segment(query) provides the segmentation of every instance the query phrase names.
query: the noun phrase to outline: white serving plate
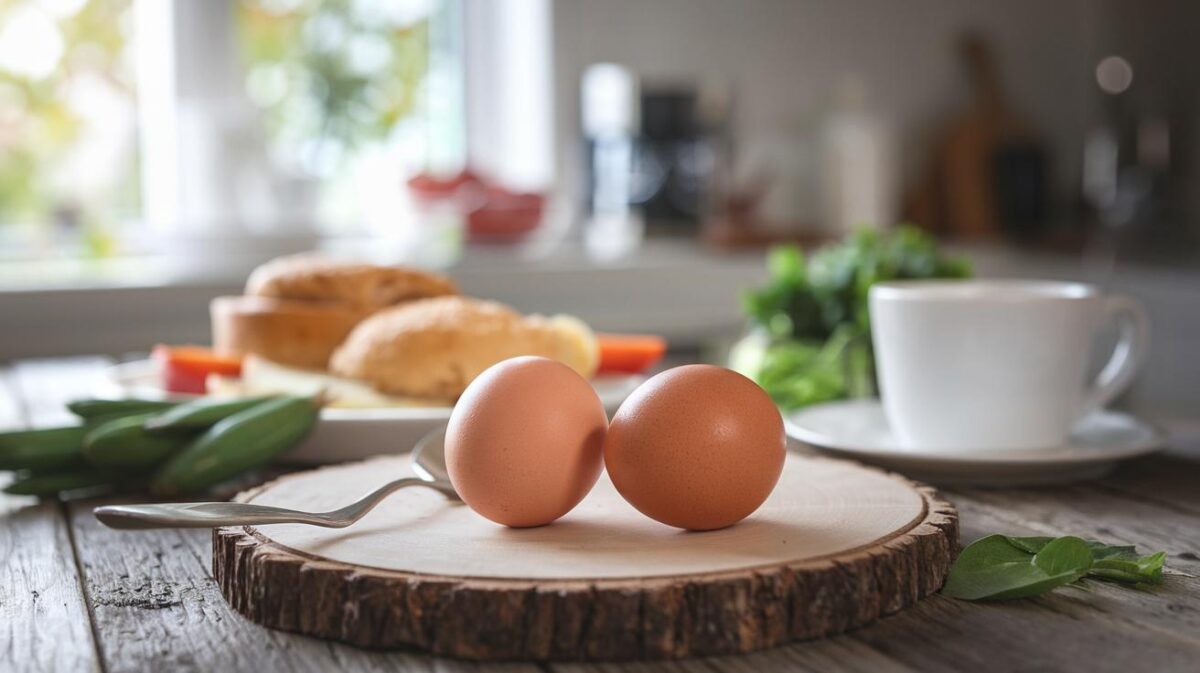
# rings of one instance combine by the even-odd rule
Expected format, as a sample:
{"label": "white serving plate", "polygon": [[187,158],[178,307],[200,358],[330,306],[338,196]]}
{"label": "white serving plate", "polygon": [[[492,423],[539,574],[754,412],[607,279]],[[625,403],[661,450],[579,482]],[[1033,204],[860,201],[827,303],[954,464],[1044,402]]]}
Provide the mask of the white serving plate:
{"label": "white serving plate", "polygon": [[1036,450],[998,450],[949,452],[902,446],[892,433],[879,399],[822,403],[784,414],[785,426],[790,437],[823,452],[872,464],[918,479],[935,483],[989,486],[1016,486],[1074,481],[1102,477],[1121,461],[1156,452],[1164,446],[1166,435],[1154,426],[1128,414],[1106,410],[1093,413],[1077,423],[1064,445]]}
{"label": "white serving plate", "polygon": [[[322,408],[319,421],[307,439],[284,456],[286,462],[304,464],[323,464],[362,459],[377,455],[406,453],[426,434],[445,425],[449,419],[452,407],[380,407],[376,408]],[[101,383],[93,393],[96,397],[187,400],[198,396],[169,393],[162,389],[154,361],[139,360],[113,366],[106,371]],[[633,390],[645,380],[641,375],[599,376],[592,383],[610,415]]]}

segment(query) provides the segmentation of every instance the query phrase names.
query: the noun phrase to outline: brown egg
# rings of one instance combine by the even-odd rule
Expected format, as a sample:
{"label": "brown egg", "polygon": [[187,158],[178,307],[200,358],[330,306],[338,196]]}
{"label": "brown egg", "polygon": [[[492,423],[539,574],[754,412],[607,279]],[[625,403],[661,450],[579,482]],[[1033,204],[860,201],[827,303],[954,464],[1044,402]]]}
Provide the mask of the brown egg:
{"label": "brown egg", "polygon": [[752,514],[771,493],[782,471],[787,446],[781,414],[769,396],[754,382],[731,370],[708,365],[689,365],[662,372],[641,385],[620,407],[610,425],[604,449],[606,467],[617,490],[634,508],[662,523],[690,530],[710,530],[729,526]]}
{"label": "brown egg", "polygon": [[567,513],[584,498],[596,482],[602,468],[602,448],[608,421],[602,404],[591,384],[570,368],[554,360],[528,356],[509,359],[488,368],[468,386],[454,408],[448,425],[445,446],[448,472],[453,485],[466,504],[485,518],[513,528],[546,525]]}

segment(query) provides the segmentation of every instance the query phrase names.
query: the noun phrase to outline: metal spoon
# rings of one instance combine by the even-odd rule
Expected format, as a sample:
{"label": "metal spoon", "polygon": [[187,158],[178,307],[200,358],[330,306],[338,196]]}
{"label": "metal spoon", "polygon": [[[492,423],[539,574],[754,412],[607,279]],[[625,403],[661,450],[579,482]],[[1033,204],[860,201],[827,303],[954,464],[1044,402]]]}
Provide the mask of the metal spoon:
{"label": "metal spoon", "polygon": [[444,448],[445,430],[441,429],[431,433],[419,441],[412,454],[412,468],[418,476],[398,479],[382,486],[356,502],[336,510],[320,513],[313,513],[248,503],[224,502],[206,502],[101,506],[92,510],[96,518],[109,527],[121,529],[197,528],[285,523],[300,523],[332,528],[346,527],[357,521],[393,492],[411,486],[423,486],[433,488],[455,500],[459,498],[450,482],[445,463]]}

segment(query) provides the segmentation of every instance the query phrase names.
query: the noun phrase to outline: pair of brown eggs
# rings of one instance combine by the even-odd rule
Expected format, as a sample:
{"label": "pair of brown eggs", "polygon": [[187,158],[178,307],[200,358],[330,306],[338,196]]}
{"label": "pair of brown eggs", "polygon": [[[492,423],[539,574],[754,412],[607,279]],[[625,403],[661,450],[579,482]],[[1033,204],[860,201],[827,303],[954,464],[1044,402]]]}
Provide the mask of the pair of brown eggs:
{"label": "pair of brown eggs", "polygon": [[712,530],[732,525],[754,512],[770,494],[782,471],[787,444],[780,413],[767,394],[752,381],[728,369],[706,365],[690,365],[667,370],[647,380],[624,401],[610,423],[593,386],[567,366],[542,357],[517,357],[492,366],[473,381],[456,404],[447,428],[446,457],[451,482],[466,504],[482,516],[511,528],[546,525],[568,513],[589,493],[605,467],[617,491],[638,511],[664,524],[690,530]]}

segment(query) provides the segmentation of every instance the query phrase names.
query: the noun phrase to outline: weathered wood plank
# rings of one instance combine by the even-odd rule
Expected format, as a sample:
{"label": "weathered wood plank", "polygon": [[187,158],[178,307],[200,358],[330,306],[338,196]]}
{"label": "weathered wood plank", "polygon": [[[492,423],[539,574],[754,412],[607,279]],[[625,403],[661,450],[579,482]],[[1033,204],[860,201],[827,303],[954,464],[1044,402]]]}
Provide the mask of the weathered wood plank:
{"label": "weathered wood plank", "polygon": [[[971,603],[935,597],[902,614],[851,635],[914,667],[929,671],[952,670],[994,671],[1027,669],[1050,670],[1126,671],[1130,670],[1191,671],[1200,655],[1200,632],[1197,628],[1200,590],[1195,581],[1169,576],[1163,587],[1156,592],[1141,592],[1093,581],[1091,592],[1063,589],[1035,599],[996,603]],[[964,544],[994,531],[1022,535],[1081,535],[1157,549],[1172,549],[1174,537],[1182,532],[1196,541],[1198,522],[1168,511],[1154,511],[1151,506],[1128,502],[1091,486],[1005,491],[971,490],[947,494],[959,508],[963,523]],[[1186,552],[1173,554],[1169,564],[1194,574],[1199,564]],[[1179,477],[1197,479],[1195,472]]]}
{"label": "weathered wood plank", "polygon": [[[1200,576],[1200,518],[1192,513],[1124,497],[1096,487],[1083,485],[1060,489],[1043,489],[1005,494],[983,491],[963,495],[959,499],[970,514],[973,529],[988,520],[1015,525],[1034,534],[1070,534],[1124,544],[1135,544],[1144,552],[1167,551],[1167,569]],[[1200,580],[1168,574],[1162,587],[1154,592],[1133,592],[1098,583],[1090,596],[1097,607],[1142,628],[1152,625],[1200,647]],[[1177,471],[1174,480],[1200,482],[1200,470]]]}
{"label": "weathered wood plank", "polygon": [[[0,494],[0,671],[77,671],[100,670],[86,606],[82,595],[68,531],[61,507],[55,502]],[[0,370],[0,429],[17,429],[25,425],[23,406],[9,372]],[[0,477],[6,484],[9,476],[3,473]]]}
{"label": "weathered wood plank", "polygon": [[[1177,575],[1167,575],[1162,586],[1152,591],[1137,591],[1105,582],[1090,582],[1091,591],[1060,591],[1053,595],[1065,601],[1055,608],[1060,612],[1079,613],[1084,618],[1093,618],[1086,610],[1104,612],[1104,619],[1128,621],[1131,630],[1154,629],[1200,647],[1200,581]],[[999,532],[1022,535],[1056,535],[1073,534],[1088,537],[1100,537],[1097,527],[1113,532],[1104,524],[1088,530],[1071,520],[1055,525],[1048,525],[1043,521],[1028,521],[1006,509],[979,502],[967,496],[957,498],[965,516],[970,518],[971,526],[964,532],[963,541],[971,541],[990,533]],[[1162,544],[1164,536],[1171,535],[1172,522],[1164,521],[1160,530],[1151,532],[1140,539],[1126,539],[1110,535],[1104,540],[1137,544],[1145,552],[1169,549],[1170,545]],[[1200,560],[1185,551],[1168,556],[1168,569],[1200,576]],[[1146,511],[1132,514],[1146,514],[1156,521],[1141,530],[1160,528],[1157,516]],[[1200,522],[1192,525],[1192,540],[1194,544],[1199,536]],[[1101,493],[1096,498],[1107,500],[1105,494]],[[1171,513],[1168,518],[1179,516]]]}
{"label": "weathered wood plank", "polygon": [[804,673],[824,673],[833,671],[849,673],[907,673],[917,670],[901,663],[866,644],[847,636],[836,636],[828,639],[806,642],[751,654],[677,661],[627,663],[615,664],[556,664],[550,667],[554,673],[758,673],[768,671],[794,671]]}
{"label": "weathered wood plank", "polygon": [[1097,486],[1126,498],[1150,503],[1200,516],[1200,488],[1196,485],[1200,476],[1200,456],[1163,455],[1147,457],[1122,466],[1111,475],[1098,482]]}
{"label": "weathered wood plank", "polygon": [[[97,502],[74,502],[69,511],[106,668],[110,672],[153,670],[206,671],[422,671],[435,668],[446,673],[493,670],[489,667],[432,658],[413,653],[372,652],[267,629],[245,620],[230,609],[211,578],[211,533],[202,530],[114,531],[103,527],[90,513]],[[522,673],[537,673],[538,667],[519,665],[494,669]]]}
{"label": "weathered wood plank", "polygon": [[[1200,655],[1200,582],[1170,576],[1158,592],[1140,592],[1093,581],[1091,592],[1064,589],[1036,599],[990,604],[962,602],[935,596],[904,612],[839,638],[772,650],[753,657],[718,658],[671,664],[642,664],[631,669],[646,673],[672,671],[829,670],[886,669],[886,665],[924,671],[1086,670],[1091,671],[1191,671]],[[1175,551],[1169,564],[1192,574],[1200,574],[1200,563],[1186,551],[1184,540],[1200,541],[1200,519],[1129,500],[1094,487],[1078,486],[1059,489],[952,492],[949,498],[959,506],[965,543],[996,531],[1028,536],[1077,534]],[[555,666],[555,671],[618,671],[626,668]],[[1177,472],[1174,480],[1200,480],[1196,470]]]}
{"label": "weathered wood plank", "polygon": [[[895,658],[926,671],[1086,670],[1091,671],[1192,671],[1200,655],[1199,620],[1200,588],[1192,581],[1170,576],[1162,588],[1150,594],[1092,581],[1092,592],[1064,589],[1034,599],[996,603],[969,603],[935,596],[909,611],[851,635]],[[1138,509],[1115,515],[1126,503],[1094,487],[1072,487],[1010,491],[970,490],[947,494],[960,509],[964,544],[994,531],[1020,535],[1084,535],[1155,548],[1171,548],[1166,539],[1186,527],[1195,541],[1199,522],[1183,523],[1176,514]],[[1171,558],[1170,564],[1195,572],[1196,562],[1185,555]],[[1142,533],[1125,527],[1138,517],[1153,519]]]}
{"label": "weathered wood plank", "polygon": [[[978,517],[986,514],[1048,534],[1068,534],[1125,544],[1134,544],[1147,551],[1167,551],[1169,566],[1194,574],[1200,573],[1200,517],[1174,507],[1127,497],[1100,487],[1085,484],[1042,489],[1017,489],[1002,491],[977,490],[951,493],[951,498]],[[1184,483],[1200,484],[1200,463],[1197,468],[1176,470],[1170,482],[1181,490]],[[978,522],[971,521],[972,530]]]}
{"label": "weathered wood plank", "polygon": [[[79,610],[69,628],[49,619],[36,632],[40,640],[23,643],[13,662],[47,661],[33,670],[84,670],[101,667],[92,638],[93,627],[105,671],[180,670],[394,671],[440,669],[448,672],[480,670],[474,665],[435,660],[415,654],[374,653],[263,629],[243,620],[229,609],[212,581],[210,535],[207,531],[152,531],[136,533],[110,531],[99,524],[89,512],[96,503],[80,501],[66,504],[67,520],[56,502],[36,506],[54,516],[38,519],[55,523],[59,549],[71,566],[56,565],[36,557],[28,563],[42,572],[71,580],[69,593]],[[28,412],[41,426],[73,422],[63,403],[89,395],[108,360],[102,357],[20,362],[13,369],[12,378],[28,402]],[[91,659],[83,663],[69,658],[73,643],[83,643]],[[89,621],[78,579],[81,574],[95,623]],[[67,531],[72,532],[81,569],[77,573]],[[519,666],[505,668],[518,673],[533,673],[537,667]],[[22,539],[20,549],[27,553],[37,550]],[[1,668],[23,670],[24,664]],[[6,583],[2,590],[19,585]],[[7,542],[20,536],[5,536]]]}
{"label": "weathered wood plank", "polygon": [[36,427],[70,424],[78,421],[64,406],[67,401],[90,396],[96,388],[111,360],[104,357],[78,357],[76,358],[26,360],[13,363],[12,372],[14,384],[20,394],[29,423]]}
{"label": "weathered wood plank", "polygon": [[[1200,654],[1200,584],[1180,577],[1168,577],[1163,588],[1150,594],[1093,581],[1091,591],[1063,589],[1037,599],[999,603],[969,603],[936,596],[903,613],[852,633],[851,637],[922,671],[1010,671],[1033,668],[1049,671],[1130,671],[1192,671]],[[1133,501],[1089,485],[1059,488],[1006,491],[955,491],[947,495],[959,508],[964,544],[997,531],[1018,535],[1084,535],[1151,548],[1173,549],[1170,565],[1191,573],[1200,573],[1200,564],[1177,541],[1200,530],[1200,520]],[[1200,470],[1191,469],[1178,472],[1175,480],[1200,480]]]}
{"label": "weathered wood plank", "polygon": [[1126,621],[1105,619],[1103,613],[1096,609],[1060,610],[1076,597],[1054,595],[1042,598],[989,604],[975,604],[938,597],[930,598],[906,612],[851,634],[855,638],[921,671],[970,671],[979,672],[1027,670],[1052,671],[1193,671],[1200,652],[1195,647],[1159,632],[1140,630]]}
{"label": "weathered wood plank", "polygon": [[99,670],[89,619],[80,588],[66,528],[57,503],[47,502],[9,509],[0,516],[0,624],[0,671],[72,671]]}

